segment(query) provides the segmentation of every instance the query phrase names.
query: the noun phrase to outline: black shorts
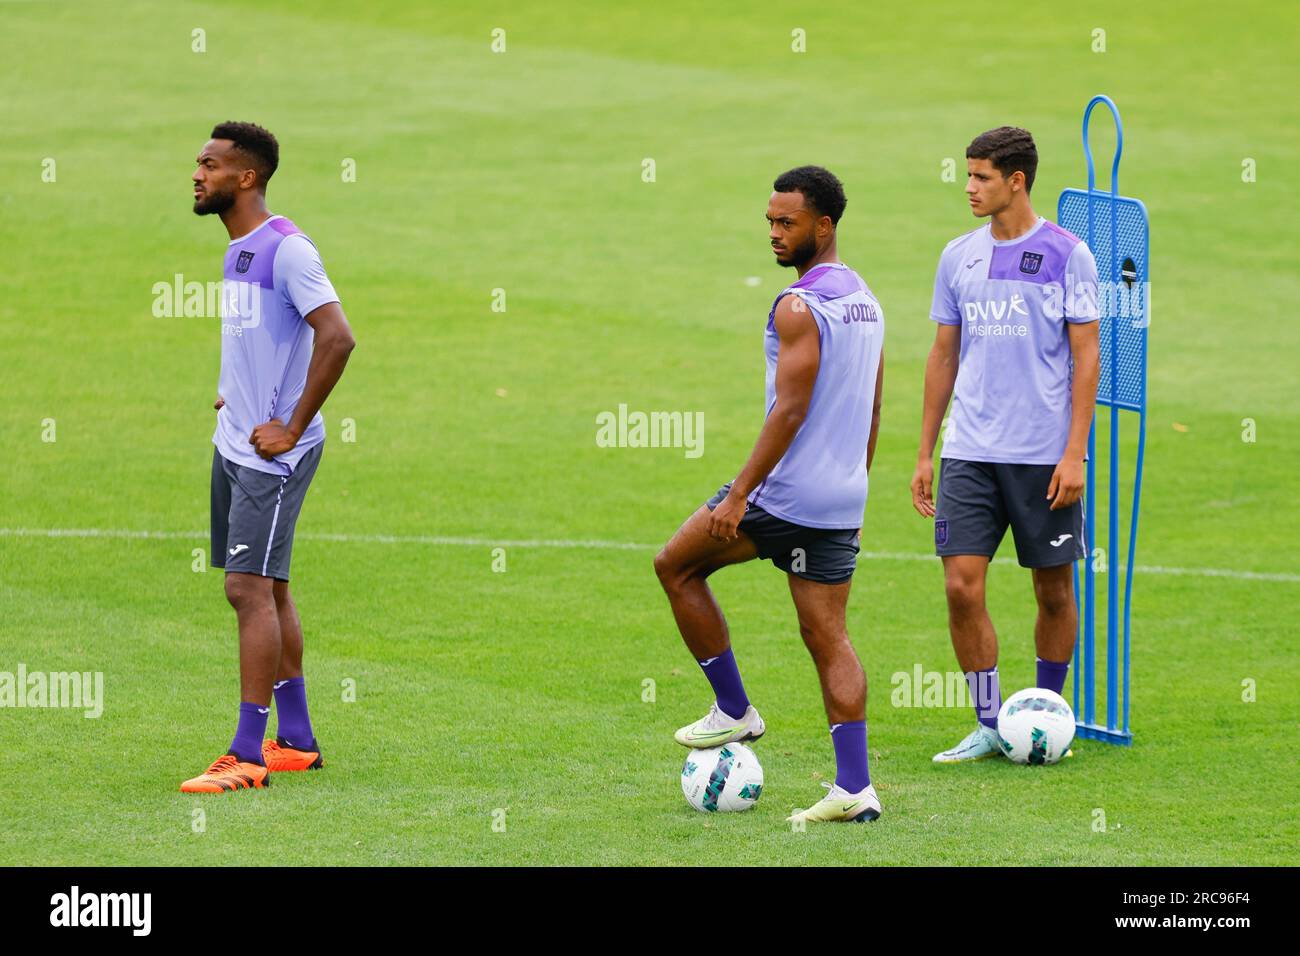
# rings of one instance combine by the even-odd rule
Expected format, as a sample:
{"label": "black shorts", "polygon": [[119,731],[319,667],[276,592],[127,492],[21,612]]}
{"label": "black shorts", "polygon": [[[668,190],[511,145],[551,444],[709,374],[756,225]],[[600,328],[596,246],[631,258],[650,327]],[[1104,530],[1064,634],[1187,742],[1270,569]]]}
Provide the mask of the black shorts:
{"label": "black shorts", "polygon": [[980,462],[945,458],[941,462],[935,520],[935,546],[937,555],[995,555],[1009,524],[1012,530],[1020,566],[1028,568],[1043,568],[1059,566],[1086,557],[1082,499],[1067,508],[1052,511],[1046,496],[1055,466]]}
{"label": "black shorts", "polygon": [[319,462],[324,447],[321,443],[308,450],[289,476],[277,476],[231,462],[214,449],[211,484],[211,526],[212,566],[230,573],[247,573],[288,581],[295,524],[305,495]]}
{"label": "black shorts", "polygon": [[[738,528],[755,543],[760,558],[770,561],[781,570],[800,578],[820,583],[837,584],[850,580],[855,570],[860,540],[860,529],[820,529],[797,525],[771,514],[750,502]],[[731,487],[728,482],[705,504],[712,512],[727,496]]]}

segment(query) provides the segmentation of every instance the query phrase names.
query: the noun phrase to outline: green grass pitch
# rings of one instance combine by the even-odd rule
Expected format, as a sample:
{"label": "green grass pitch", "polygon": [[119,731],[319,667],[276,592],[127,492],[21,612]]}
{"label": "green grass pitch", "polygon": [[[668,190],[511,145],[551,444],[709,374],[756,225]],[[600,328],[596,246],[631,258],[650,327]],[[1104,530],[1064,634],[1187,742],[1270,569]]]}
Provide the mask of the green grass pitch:
{"label": "green grass pitch", "polygon": [[[0,709],[0,864],[692,864],[1297,864],[1296,466],[1300,463],[1294,213],[1300,143],[1294,13],[1272,3],[1100,4],[1087,11],[929,3],[909,14],[674,2],[615,14],[599,4],[513,4],[478,10],[330,0],[287,12],[265,3],[0,3],[0,48],[9,81],[0,111],[0,253],[0,671],[103,671],[106,705],[98,720],[67,709]],[[1134,599],[1133,748],[1077,743],[1075,759],[1039,771],[1002,762],[939,769],[929,759],[968,730],[968,710],[890,706],[891,674],[955,669],[929,526],[909,509],[933,271],[944,242],[974,226],[961,195],[964,146],[976,132],[1007,123],[1029,127],[1040,145],[1036,208],[1051,219],[1060,189],[1083,184],[1079,116],[1096,91],[1116,99],[1127,124],[1122,190],[1145,200],[1152,220],[1151,427],[1138,565]],[[704,712],[709,690],[680,641],[650,565],[655,548],[744,461],[762,419],[761,325],[788,274],[771,265],[762,213],[774,174],[805,161],[828,165],[847,183],[839,252],[870,282],[887,310],[885,409],[862,546],[848,623],[868,674],[871,765],[885,813],[876,825],[791,831],[783,817],[817,798],[834,767],[814,671],[801,645],[782,574],[760,562],[715,577],[748,688],[770,726],[757,748],[768,782],[753,813],[703,817],[682,800],[674,729]],[[329,442],[298,527],[293,586],[306,625],[308,694],[329,765],[321,773],[278,776],[269,791],[202,800],[175,791],[228,745],[237,703],[236,630],[217,573],[191,570],[204,538],[219,339],[212,319],[154,317],[153,283],[218,279],[225,232],[190,212],[189,174],[213,122],[252,119],[277,132],[283,159],[268,199],[316,240],[360,343],[325,412]],[[1032,592],[1008,541],[989,579],[1006,693],[1032,682]],[[619,407],[704,412],[706,450],[597,448],[595,416]],[[171,532],[170,538],[50,537],[17,530],[88,529]],[[1094,148],[1107,169],[1113,137],[1099,111]]]}

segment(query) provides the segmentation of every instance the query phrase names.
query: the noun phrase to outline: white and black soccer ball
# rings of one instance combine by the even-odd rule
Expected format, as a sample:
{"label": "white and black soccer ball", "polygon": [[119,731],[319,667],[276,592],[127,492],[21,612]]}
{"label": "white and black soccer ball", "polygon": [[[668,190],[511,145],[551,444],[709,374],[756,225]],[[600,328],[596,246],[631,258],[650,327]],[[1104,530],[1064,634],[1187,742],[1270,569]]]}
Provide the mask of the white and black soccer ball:
{"label": "white and black soccer ball", "polygon": [[1002,749],[1006,756],[1017,763],[1038,765],[1055,763],[1062,758],[1070,746],[1075,734],[1075,717],[1068,703],[1059,694],[1044,688],[1028,688],[1014,694],[1003,703],[997,718],[997,729]]}
{"label": "white and black soccer ball", "polygon": [[684,763],[681,778],[683,792],[689,805],[702,812],[725,812],[746,810],[753,806],[761,795],[763,783],[763,770],[753,750],[743,744],[733,742],[720,747],[692,750]]}

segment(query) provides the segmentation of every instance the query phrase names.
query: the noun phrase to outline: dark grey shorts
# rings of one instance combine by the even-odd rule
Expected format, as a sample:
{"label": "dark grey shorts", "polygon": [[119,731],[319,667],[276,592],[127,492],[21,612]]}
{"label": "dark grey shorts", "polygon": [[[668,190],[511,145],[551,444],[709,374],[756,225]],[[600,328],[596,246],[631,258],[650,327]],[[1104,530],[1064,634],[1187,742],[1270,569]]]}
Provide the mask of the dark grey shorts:
{"label": "dark grey shorts", "polygon": [[979,462],[946,458],[941,460],[935,519],[935,548],[939,556],[976,554],[994,556],[1010,524],[1020,565],[1027,568],[1055,567],[1085,557],[1082,500],[1069,507],[1053,511],[1046,497],[1055,466]]}
{"label": "dark grey shorts", "polygon": [[[739,529],[754,541],[760,558],[770,561],[781,570],[807,580],[829,584],[843,583],[851,578],[855,570],[859,545],[860,529],[820,529],[801,526],[775,516],[750,503],[739,524]],[[732,485],[727,482],[705,505],[712,511],[725,499]]]}
{"label": "dark grey shorts", "polygon": [[278,476],[230,462],[214,448],[211,485],[211,528],[212,566],[230,573],[247,573],[288,581],[295,524],[308,487],[317,468],[324,447],[321,443],[308,450],[290,476]]}

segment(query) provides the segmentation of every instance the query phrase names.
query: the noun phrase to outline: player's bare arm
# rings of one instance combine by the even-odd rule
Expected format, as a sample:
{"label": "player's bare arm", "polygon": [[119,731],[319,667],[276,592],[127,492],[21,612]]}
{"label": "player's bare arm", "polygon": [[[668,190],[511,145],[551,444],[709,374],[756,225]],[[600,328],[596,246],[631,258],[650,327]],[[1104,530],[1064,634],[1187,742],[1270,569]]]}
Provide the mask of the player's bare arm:
{"label": "player's bare arm", "polygon": [[872,417],[867,452],[867,470],[870,471],[876,446],[879,428],[882,404],[884,363],[884,355],[882,347],[879,359],[872,409]]}
{"label": "player's bare arm", "polygon": [[748,461],[733,483],[727,498],[711,512],[708,533],[717,540],[730,541],[736,538],[738,525],[745,512],[747,498],[783,457],[803,423],[808,411],[820,362],[820,349],[816,321],[796,295],[788,295],[776,306],[774,324],[779,338],[776,378],[776,401],[765,421]]}
{"label": "player's bare arm", "polygon": [[1069,507],[1082,496],[1085,482],[1085,459],[1088,437],[1095,408],[1095,401],[1099,377],[1099,322],[1068,323],[1068,333],[1073,365],[1071,425],[1066,448],[1052,476],[1047,495],[1053,510]]}
{"label": "player's bare arm", "polygon": [[339,302],[332,302],[320,306],[303,318],[315,331],[313,352],[303,393],[290,422],[286,425],[278,418],[254,427],[249,440],[259,455],[268,460],[293,448],[324,403],[341,376],[356,342]]}
{"label": "player's bare arm", "polygon": [[947,409],[954,388],[959,366],[961,326],[957,325],[939,325],[927,362],[925,374],[922,425],[917,465],[911,483],[913,506],[924,517],[935,517],[935,506],[933,488],[934,471],[933,455],[944,413]]}

